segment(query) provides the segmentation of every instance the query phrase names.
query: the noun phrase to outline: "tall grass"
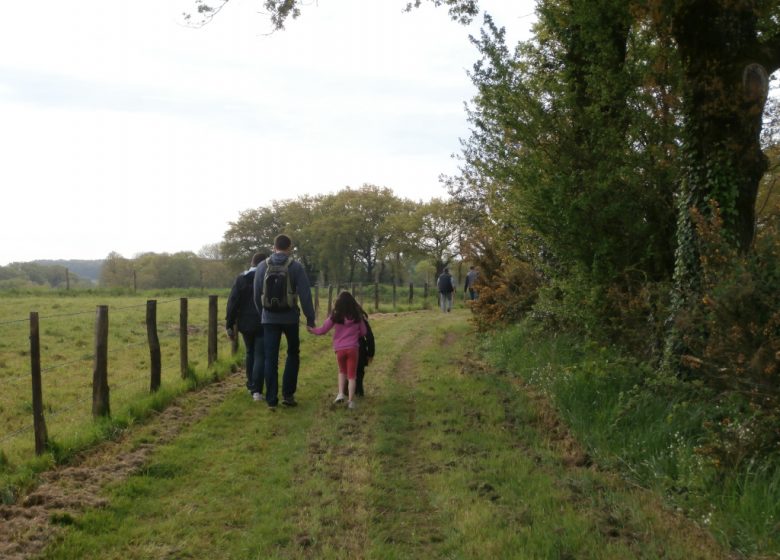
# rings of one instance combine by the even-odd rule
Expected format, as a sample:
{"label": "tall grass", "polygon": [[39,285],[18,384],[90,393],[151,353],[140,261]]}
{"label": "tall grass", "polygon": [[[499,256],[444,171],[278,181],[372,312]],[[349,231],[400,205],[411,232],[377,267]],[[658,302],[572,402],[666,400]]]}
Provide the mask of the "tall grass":
{"label": "tall grass", "polygon": [[774,457],[760,465],[745,464],[729,472],[717,469],[701,450],[704,422],[712,416],[711,405],[704,399],[692,398],[691,387],[658,378],[647,365],[628,359],[611,349],[593,346],[566,335],[552,336],[539,334],[527,325],[518,325],[484,339],[482,350],[492,363],[530,383],[549,397],[579,440],[583,442],[598,463],[621,470],[628,478],[641,485],[661,492],[673,506],[679,508],[708,528],[721,540],[743,553],[780,553],[779,528],[780,524],[780,471]]}

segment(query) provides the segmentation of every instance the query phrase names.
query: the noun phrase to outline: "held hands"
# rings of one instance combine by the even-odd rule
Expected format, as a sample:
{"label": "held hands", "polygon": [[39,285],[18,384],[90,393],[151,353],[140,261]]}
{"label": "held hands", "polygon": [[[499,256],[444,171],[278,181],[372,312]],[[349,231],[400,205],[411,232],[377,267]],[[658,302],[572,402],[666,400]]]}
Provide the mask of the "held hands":
{"label": "held hands", "polygon": [[314,334],[314,328],[311,326],[309,326],[307,325],[306,329],[308,333],[313,334]]}

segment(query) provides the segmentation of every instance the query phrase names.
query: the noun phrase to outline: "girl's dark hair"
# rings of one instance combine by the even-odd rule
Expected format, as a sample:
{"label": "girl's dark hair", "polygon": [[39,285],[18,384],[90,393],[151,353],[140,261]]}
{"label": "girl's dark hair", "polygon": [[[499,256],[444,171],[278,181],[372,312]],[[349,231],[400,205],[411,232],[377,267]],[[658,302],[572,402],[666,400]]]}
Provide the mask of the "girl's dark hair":
{"label": "girl's dark hair", "polygon": [[338,296],[334,304],[333,310],[331,314],[331,318],[334,323],[343,324],[347,318],[356,322],[367,317],[362,308],[354,298],[348,291],[343,291]]}

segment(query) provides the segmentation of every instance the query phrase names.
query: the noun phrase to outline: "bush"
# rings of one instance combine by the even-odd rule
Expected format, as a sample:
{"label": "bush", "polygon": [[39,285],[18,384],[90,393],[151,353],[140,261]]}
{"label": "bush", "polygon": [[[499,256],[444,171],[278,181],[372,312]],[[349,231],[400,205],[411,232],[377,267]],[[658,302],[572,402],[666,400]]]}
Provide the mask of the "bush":
{"label": "bush", "polygon": [[702,449],[724,467],[735,467],[744,461],[780,452],[780,295],[779,220],[775,219],[760,228],[751,253],[741,255],[723,235],[721,219],[717,207],[713,205],[712,217],[706,218],[699,213],[693,215],[700,241],[700,261],[702,272],[701,298],[681,314],[677,324],[687,350],[682,359],[692,378],[700,380],[714,395],[720,412],[707,423],[709,434],[708,441]]}
{"label": "bush", "polygon": [[534,308],[534,315],[546,323],[549,329],[574,333],[601,344],[617,346],[641,359],[651,359],[659,354],[664,334],[664,321],[668,312],[669,283],[649,281],[641,270],[627,270],[615,275],[607,284],[596,283],[586,271],[572,268],[566,275],[556,274],[550,283],[541,288],[538,302]]}
{"label": "bush", "polygon": [[500,326],[509,324],[524,316],[533,306],[536,301],[541,280],[540,276],[533,269],[530,264],[520,261],[507,262],[503,266],[487,268],[484,263],[480,263],[482,271],[478,277],[476,287],[478,298],[469,303],[473,313],[473,319],[479,331],[490,330]]}

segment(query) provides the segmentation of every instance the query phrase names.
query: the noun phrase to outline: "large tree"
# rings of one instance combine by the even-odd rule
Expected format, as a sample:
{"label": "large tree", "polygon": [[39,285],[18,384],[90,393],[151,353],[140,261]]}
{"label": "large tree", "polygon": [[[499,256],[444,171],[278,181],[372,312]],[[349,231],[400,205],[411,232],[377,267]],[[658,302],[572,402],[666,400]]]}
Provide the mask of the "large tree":
{"label": "large tree", "polygon": [[274,237],[281,232],[284,226],[284,218],[270,207],[259,207],[259,208],[242,211],[235,222],[230,222],[228,230],[224,234],[220,249],[223,258],[233,266],[235,270],[248,266],[253,254],[259,251],[268,251],[272,246]]}
{"label": "large tree", "polygon": [[[284,28],[285,24],[290,18],[294,19],[300,16],[302,7],[311,4],[305,0],[258,0],[268,14],[275,29],[279,30]],[[184,13],[185,21],[194,26],[199,27],[208,23],[228,4],[229,0],[194,0],[195,13]],[[478,0],[426,0],[437,6],[446,6],[452,19],[462,23],[468,23],[479,13]],[[423,0],[407,1],[405,6],[407,11],[422,5]]]}
{"label": "large tree", "polygon": [[[774,0],[651,0],[648,4],[656,25],[663,31],[667,29],[675,41],[682,69],[681,97],[684,129],[681,140],[684,170],[678,196],[677,245],[675,268],[674,315],[698,301],[701,288],[702,274],[700,263],[702,248],[693,219],[694,215],[711,216],[715,208],[723,222],[722,231],[727,241],[744,253],[750,249],[755,234],[756,200],[760,181],[768,166],[760,145],[763,114],[768,92],[768,75],[780,68],[780,7]],[[679,356],[685,349],[677,330],[672,327],[667,342],[666,363],[676,370]]]}
{"label": "large tree", "polygon": [[422,204],[416,213],[417,224],[416,229],[416,239],[419,250],[435,267],[437,277],[459,254],[459,242],[462,236],[462,224],[456,203],[439,199],[434,199],[426,203]]}

